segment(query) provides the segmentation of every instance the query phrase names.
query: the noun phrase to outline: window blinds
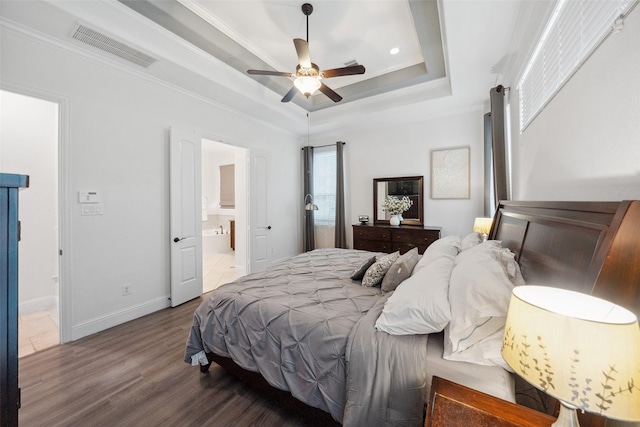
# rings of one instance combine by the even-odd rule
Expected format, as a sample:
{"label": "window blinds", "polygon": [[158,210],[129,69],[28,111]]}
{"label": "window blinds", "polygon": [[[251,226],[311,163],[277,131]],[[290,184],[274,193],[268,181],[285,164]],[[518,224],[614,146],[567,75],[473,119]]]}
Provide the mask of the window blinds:
{"label": "window blinds", "polygon": [[520,127],[521,133],[525,129],[606,37],[610,34],[617,20],[628,13],[638,0],[559,0],[555,9],[518,84],[520,92]]}
{"label": "window blinds", "polygon": [[230,164],[228,165],[222,165],[219,167],[220,173],[220,200],[219,207],[228,209],[235,208],[235,164]]}
{"label": "window blinds", "polygon": [[319,207],[318,211],[314,211],[314,221],[315,225],[334,226],[336,217],[336,189],[337,151],[335,145],[323,147],[314,147],[313,152],[313,177],[314,201]]}

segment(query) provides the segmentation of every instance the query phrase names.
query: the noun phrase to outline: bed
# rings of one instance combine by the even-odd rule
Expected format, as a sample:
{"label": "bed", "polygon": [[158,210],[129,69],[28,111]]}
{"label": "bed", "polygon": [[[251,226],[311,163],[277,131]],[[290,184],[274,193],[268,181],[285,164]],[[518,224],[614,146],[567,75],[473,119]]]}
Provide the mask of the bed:
{"label": "bed", "polygon": [[[454,340],[453,322],[448,322],[443,332],[437,332],[437,324],[415,330],[400,323],[401,334],[386,333],[381,318],[393,318],[390,308],[410,299],[401,297],[415,273],[390,292],[383,292],[377,287],[366,287],[351,279],[353,272],[374,257],[378,261],[388,255],[352,250],[321,250],[299,255],[266,271],[243,277],[214,291],[196,310],[185,352],[185,363],[200,362],[203,373],[211,362],[217,363],[244,380],[266,391],[285,406],[308,415],[323,424],[366,425],[420,425],[432,375],[436,375],[509,400],[514,400],[512,375],[486,354],[494,354],[500,333],[493,325],[500,313],[485,313],[483,326],[477,342],[466,347],[466,339]],[[453,289],[460,289],[457,294],[466,294],[464,280],[479,283],[484,263],[470,264],[476,251],[485,255],[485,247],[493,245],[493,253],[507,275],[503,287],[495,290],[504,297],[507,288],[525,283],[559,286],[599,296],[640,312],[640,201],[604,202],[504,202],[498,206],[488,242],[462,249],[463,238],[445,238],[436,245],[446,252],[458,244],[451,271],[430,267],[447,257],[433,251],[429,265],[427,251],[416,266],[423,262],[422,271],[448,271],[453,284],[446,291],[451,301],[451,317],[455,317]],[[424,311],[439,310],[433,303]],[[454,273],[463,262],[466,268]]]}

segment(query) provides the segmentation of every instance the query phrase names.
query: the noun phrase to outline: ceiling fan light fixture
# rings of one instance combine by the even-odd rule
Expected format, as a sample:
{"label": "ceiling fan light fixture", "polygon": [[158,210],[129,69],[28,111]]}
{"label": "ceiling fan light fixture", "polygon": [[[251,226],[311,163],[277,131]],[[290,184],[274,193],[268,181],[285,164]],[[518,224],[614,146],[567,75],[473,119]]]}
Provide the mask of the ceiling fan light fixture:
{"label": "ceiling fan light fixture", "polygon": [[248,70],[247,73],[253,75],[281,76],[295,78],[293,87],[286,93],[280,102],[288,102],[292,100],[296,93],[296,89],[308,98],[318,90],[334,102],[340,102],[343,98],[338,94],[326,85],[320,82],[321,79],[328,78],[361,74],[365,74],[365,67],[357,64],[355,60],[351,61],[353,64],[340,68],[328,69],[321,71],[317,65],[311,62],[309,51],[309,16],[313,11],[312,4],[306,3],[302,5],[302,11],[307,19],[307,39],[296,38],[293,40],[299,63],[296,68],[295,74],[284,72],[268,70]]}
{"label": "ceiling fan light fixture", "polygon": [[311,95],[321,87],[321,83],[317,77],[306,76],[302,76],[296,78],[294,82],[295,87],[304,95],[308,97]]}

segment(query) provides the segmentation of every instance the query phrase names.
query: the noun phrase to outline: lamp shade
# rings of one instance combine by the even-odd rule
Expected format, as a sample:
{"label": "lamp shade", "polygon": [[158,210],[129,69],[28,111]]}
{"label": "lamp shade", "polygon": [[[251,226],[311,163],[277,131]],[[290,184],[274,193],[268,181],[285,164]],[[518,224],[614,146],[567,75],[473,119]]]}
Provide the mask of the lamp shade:
{"label": "lamp shade", "polygon": [[305,197],[304,204],[305,202],[305,210],[310,211],[314,210],[318,210],[318,206],[313,202],[313,197],[309,194],[308,193]]}
{"label": "lamp shade", "polygon": [[636,316],[628,310],[609,302],[589,295],[557,288],[542,286],[520,286],[513,289],[505,327],[502,350],[502,356],[515,372],[528,382],[563,402],[563,404],[610,418],[636,421],[640,420],[640,329]]}
{"label": "lamp shade", "polygon": [[473,229],[474,232],[477,232],[481,234],[489,234],[492,224],[492,218],[475,218]]}
{"label": "lamp shade", "polygon": [[294,86],[304,95],[308,97],[321,87],[321,83],[317,77],[307,76],[297,77],[294,81]]}

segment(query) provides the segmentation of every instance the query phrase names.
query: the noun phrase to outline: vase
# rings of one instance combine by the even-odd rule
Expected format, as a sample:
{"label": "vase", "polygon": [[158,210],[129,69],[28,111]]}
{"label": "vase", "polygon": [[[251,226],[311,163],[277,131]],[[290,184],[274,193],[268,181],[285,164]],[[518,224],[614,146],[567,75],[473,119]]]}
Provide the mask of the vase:
{"label": "vase", "polygon": [[391,215],[389,222],[390,220],[390,225],[395,226],[401,225],[400,224],[400,222],[399,215],[393,215],[392,217]]}

